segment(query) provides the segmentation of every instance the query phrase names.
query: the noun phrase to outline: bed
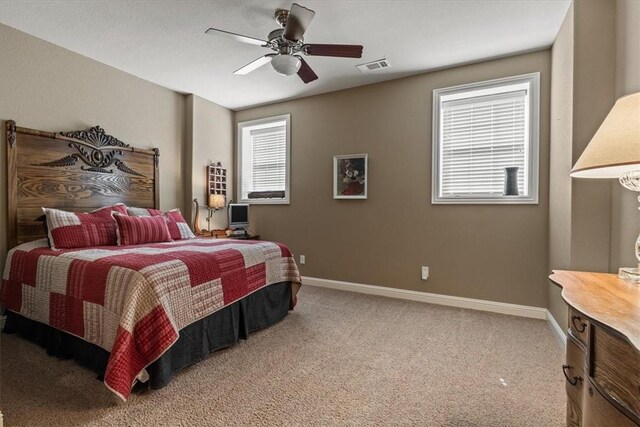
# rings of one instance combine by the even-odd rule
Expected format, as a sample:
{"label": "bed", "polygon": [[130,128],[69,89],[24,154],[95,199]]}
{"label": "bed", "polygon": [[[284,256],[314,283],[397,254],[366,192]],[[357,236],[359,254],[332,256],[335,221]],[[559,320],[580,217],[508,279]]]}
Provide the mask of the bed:
{"label": "bed", "polygon": [[2,279],[2,303],[7,311],[6,332],[16,332],[46,347],[50,354],[73,358],[97,372],[108,388],[123,400],[129,398],[133,385],[142,383],[155,388],[165,386],[176,372],[206,357],[212,351],[229,346],[253,332],[279,322],[295,305],[301,277],[291,253],[285,245],[273,242],[198,238],[140,245],[87,247],[52,250],[39,218],[42,206],[81,213],[120,202],[137,208],[159,208],[159,151],[133,148],[106,133],[100,127],[65,133],[50,133],[17,127],[13,121],[6,121],[9,183],[8,242],[10,247]]}

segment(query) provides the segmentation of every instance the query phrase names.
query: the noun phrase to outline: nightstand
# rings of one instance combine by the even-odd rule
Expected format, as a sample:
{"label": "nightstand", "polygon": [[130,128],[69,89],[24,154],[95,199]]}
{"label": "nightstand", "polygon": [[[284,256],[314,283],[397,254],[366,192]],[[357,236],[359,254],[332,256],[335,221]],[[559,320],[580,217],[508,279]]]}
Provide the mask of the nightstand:
{"label": "nightstand", "polygon": [[231,236],[221,235],[217,236],[203,235],[196,236],[200,238],[217,239],[224,239],[245,240],[260,240],[260,235],[237,236]]}
{"label": "nightstand", "polygon": [[227,237],[227,238],[239,240],[260,240],[260,235],[248,235],[246,236],[231,236]]}

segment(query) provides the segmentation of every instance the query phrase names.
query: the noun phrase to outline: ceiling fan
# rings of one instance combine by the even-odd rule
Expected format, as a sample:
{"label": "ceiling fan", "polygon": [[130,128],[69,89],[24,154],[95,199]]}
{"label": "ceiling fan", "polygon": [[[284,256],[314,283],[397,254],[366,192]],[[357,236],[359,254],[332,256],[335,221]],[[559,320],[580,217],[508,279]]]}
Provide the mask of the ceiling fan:
{"label": "ceiling fan", "polygon": [[314,11],[294,3],[289,10],[283,9],[277,9],[275,13],[276,22],[282,27],[271,31],[268,36],[268,41],[233,33],[215,28],[210,28],[205,32],[209,34],[223,36],[237,41],[269,48],[277,53],[267,54],[247,64],[234,72],[234,74],[245,75],[270,62],[276,73],[287,76],[297,73],[305,84],[318,79],[318,77],[301,55],[353,58],[361,58],[363,46],[359,45],[325,44],[304,44],[303,36],[315,15]]}

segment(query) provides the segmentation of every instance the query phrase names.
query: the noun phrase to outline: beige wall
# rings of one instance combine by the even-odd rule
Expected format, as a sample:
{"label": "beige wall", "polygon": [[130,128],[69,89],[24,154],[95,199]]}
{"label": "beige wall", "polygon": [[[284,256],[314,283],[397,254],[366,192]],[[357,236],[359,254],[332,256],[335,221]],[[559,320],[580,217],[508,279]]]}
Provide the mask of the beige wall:
{"label": "beige wall", "polygon": [[[301,269],[302,275],[535,306],[546,306],[548,253],[547,248],[549,127],[550,53],[546,50],[528,54],[445,70],[383,83],[240,111],[236,113],[236,120],[241,121],[291,112],[292,124],[291,205],[251,206],[252,225],[264,238],[282,241],[290,245],[295,254],[306,254],[307,262]],[[540,200],[539,205],[432,205],[430,201],[431,161],[432,91],[437,88],[527,73],[541,71]],[[332,195],[332,155],[352,153],[369,153],[369,196],[367,200],[333,200]],[[430,266],[430,279],[425,282],[420,280],[421,265]]]}
{"label": "beige wall", "polygon": [[[4,120],[14,119],[19,126],[49,131],[57,131],[82,129],[99,124],[109,133],[132,145],[144,147],[158,147],[160,151],[160,183],[162,208],[183,207],[182,153],[184,145],[183,125],[184,115],[184,96],[92,60],[6,26],[0,25],[0,117],[4,130]],[[4,257],[6,253],[6,174],[3,166],[0,179],[0,268],[4,268]],[[6,165],[6,148],[5,131],[0,133],[0,164]]]}
{"label": "beige wall", "polygon": [[[615,62],[615,17],[616,7],[615,2],[596,0],[582,0],[574,3],[574,47],[573,132],[572,137],[573,165],[577,161],[611,108],[614,102]],[[611,182],[604,180],[572,179],[572,232],[571,265],[574,270],[600,271],[609,272],[611,208]]]}
{"label": "beige wall", "polygon": [[[572,149],[573,115],[573,47],[574,39],[573,18],[573,5],[571,5],[552,48],[550,144],[550,182],[549,205],[549,264],[551,269],[571,269],[571,187],[572,181],[569,174],[573,164]],[[562,325],[567,316],[567,305],[561,300],[560,289],[549,282],[548,308],[554,317]]]}
{"label": "beige wall", "polygon": [[[188,144],[190,148],[187,157],[191,160],[185,170],[192,171],[189,191],[185,191],[187,214],[189,218],[195,216],[192,203],[194,198],[198,198],[201,207],[207,203],[206,173],[206,167],[209,163],[220,161],[227,169],[228,177],[228,200],[233,198],[233,112],[216,104],[194,95],[188,95],[187,100],[187,110]],[[221,210],[213,213],[211,226],[212,230],[226,228],[226,210]],[[201,219],[200,224],[203,229],[207,228],[206,218],[208,211],[202,207],[200,214]]]}
{"label": "beige wall", "polygon": [[[561,85],[563,80],[572,79],[572,119],[571,133],[559,134],[556,140],[552,126],[552,156],[555,143],[564,154],[568,148],[572,153],[571,163],[574,164],[608,113],[617,97],[640,90],[640,2],[629,0],[608,1],[594,0],[582,0],[574,4],[553,47],[554,53],[552,67]],[[634,193],[623,189],[615,180],[566,180],[564,159],[562,165],[556,165],[552,160],[551,177],[552,195],[568,182],[571,190],[570,217],[570,247],[567,252],[566,242],[567,230],[559,225],[567,222],[566,204],[550,205],[550,268],[565,268],[568,256],[570,269],[609,272],[616,272],[620,265],[634,265],[633,244],[640,230],[640,219]],[[551,288],[549,294],[548,307],[560,325],[566,325],[566,309],[557,290]],[[554,87],[556,79],[552,80],[552,105],[567,103],[566,93],[560,86]],[[552,123],[565,120],[565,111],[552,109]]]}
{"label": "beige wall", "polygon": [[[640,0],[617,0],[616,25],[617,34],[616,43],[616,67],[615,94],[616,98],[640,91]],[[615,273],[621,266],[634,266],[637,262],[633,250],[634,244],[640,230],[640,215],[638,211],[638,194],[623,188],[618,182],[614,181],[612,185],[612,209],[610,270]]]}

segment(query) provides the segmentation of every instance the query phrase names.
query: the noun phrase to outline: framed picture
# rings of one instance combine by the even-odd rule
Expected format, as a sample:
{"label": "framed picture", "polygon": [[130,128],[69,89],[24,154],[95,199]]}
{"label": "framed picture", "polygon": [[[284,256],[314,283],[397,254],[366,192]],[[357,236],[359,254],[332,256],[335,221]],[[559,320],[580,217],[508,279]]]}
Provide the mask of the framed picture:
{"label": "framed picture", "polygon": [[368,154],[356,154],[354,155],[335,155],[333,162],[333,195],[334,199],[367,199],[368,169]]}

